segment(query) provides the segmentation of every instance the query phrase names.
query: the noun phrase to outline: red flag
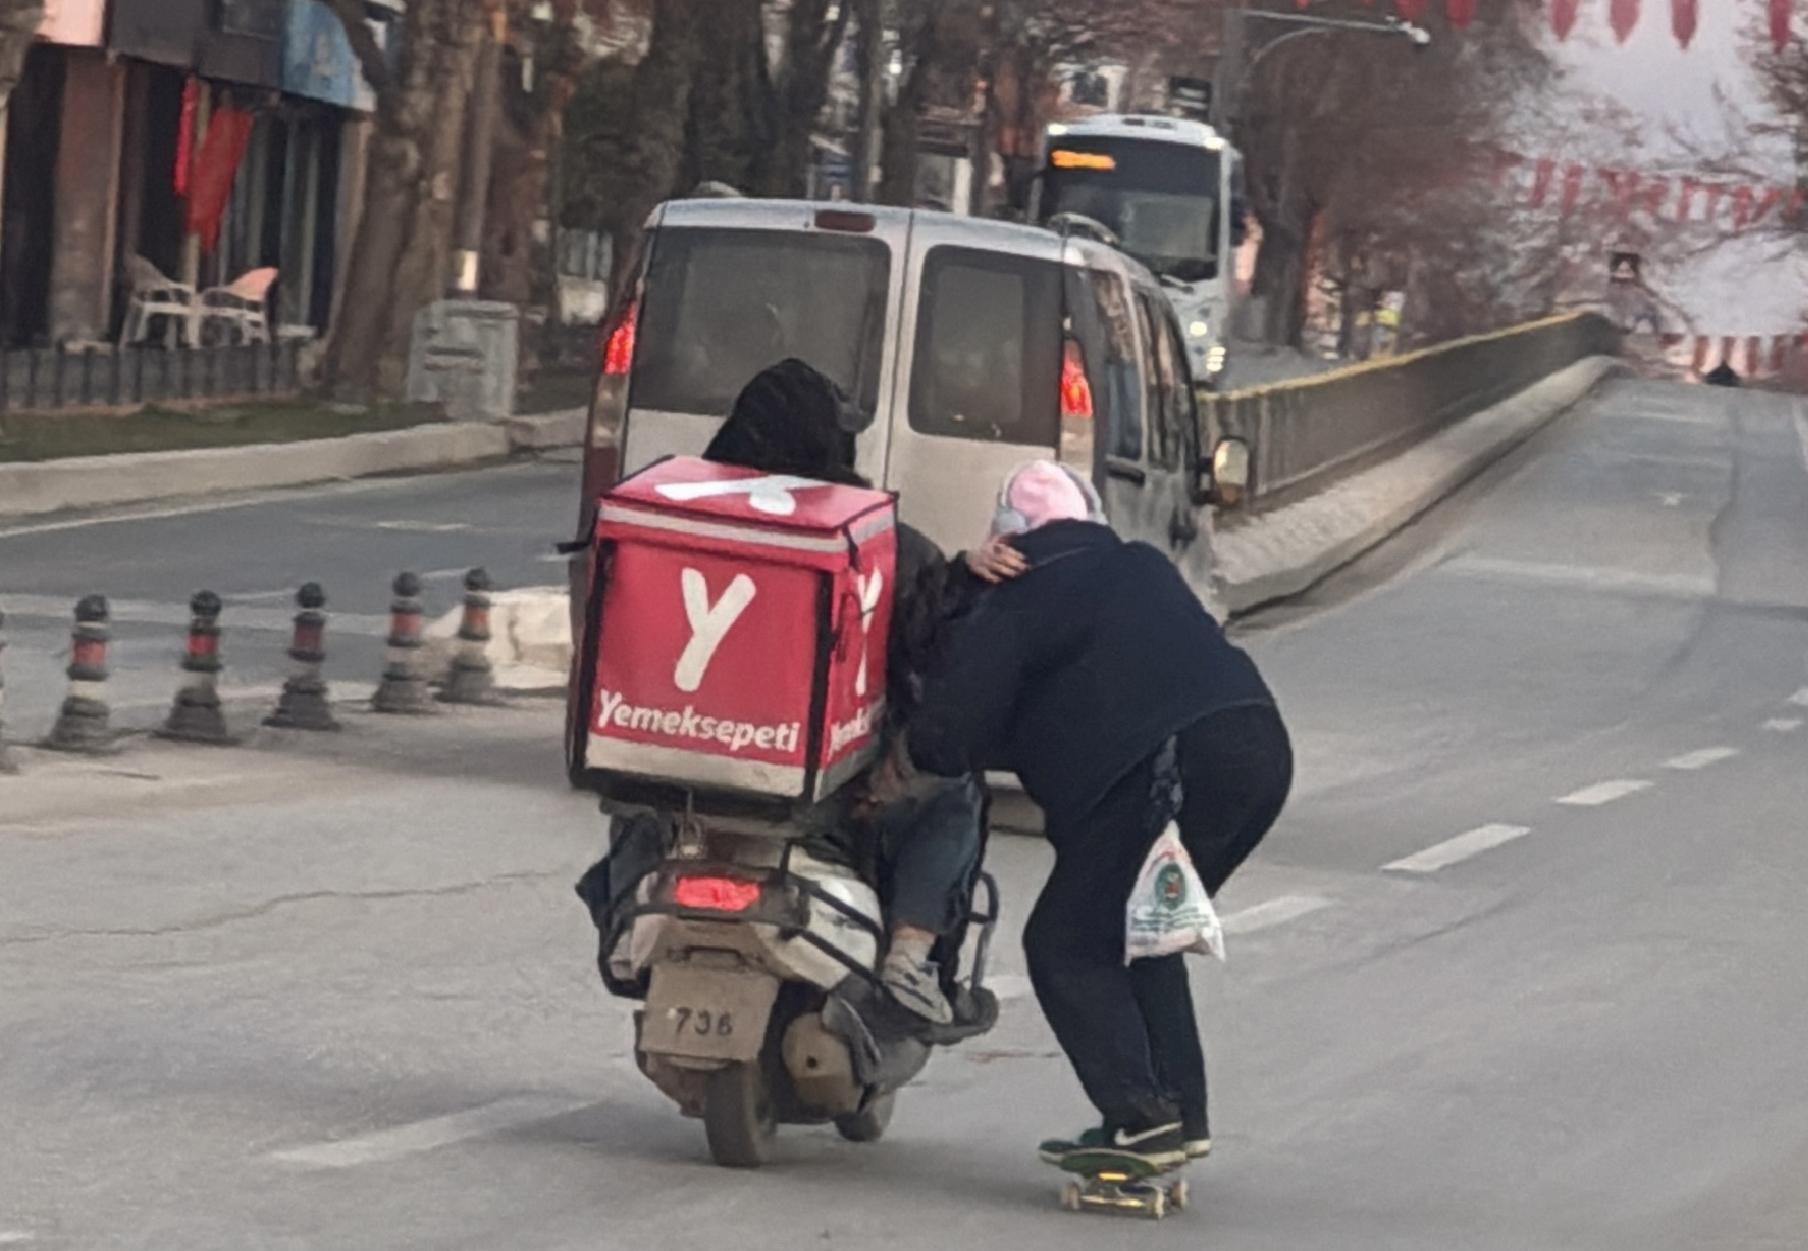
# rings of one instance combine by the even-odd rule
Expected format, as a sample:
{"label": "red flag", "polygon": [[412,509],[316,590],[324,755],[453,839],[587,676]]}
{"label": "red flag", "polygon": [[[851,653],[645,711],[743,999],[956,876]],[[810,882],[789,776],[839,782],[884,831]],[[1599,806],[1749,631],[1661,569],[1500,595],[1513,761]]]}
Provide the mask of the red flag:
{"label": "red flag", "polygon": [[254,119],[250,113],[227,105],[215,112],[201,146],[195,169],[192,194],[189,200],[186,222],[188,232],[200,236],[204,248],[210,253],[217,243],[220,229],[233,184],[254,126]]}
{"label": "red flag", "polygon": [[1530,202],[1532,207],[1542,207],[1546,200],[1555,174],[1555,162],[1549,158],[1539,159],[1536,167]]}
{"label": "red flag", "polygon": [[1446,12],[1449,23],[1453,28],[1460,30],[1469,26],[1474,20],[1476,13],[1476,0],[1446,0]]}
{"label": "red flag", "polygon": [[1610,11],[1611,25],[1618,41],[1624,43],[1636,27],[1639,15],[1640,0],[1612,0]]}
{"label": "red flag", "polygon": [[1400,17],[1407,21],[1416,23],[1423,18],[1429,0],[1395,0],[1395,5]]}
{"label": "red flag", "polygon": [[1699,11],[1699,0],[1671,0],[1673,33],[1680,44],[1685,49],[1689,47],[1697,31]]}
{"label": "red flag", "polygon": [[174,194],[180,199],[187,199],[194,160],[194,130],[200,90],[200,81],[191,76],[185,83],[181,99],[173,180]]}
{"label": "red flag", "polygon": [[1786,222],[1794,223],[1799,219],[1808,200],[1808,190],[1797,188],[1790,192],[1783,213],[1783,217]]}
{"label": "red flag", "polygon": [[1733,230],[1744,231],[1751,223],[1754,198],[1753,189],[1748,185],[1739,185],[1733,191]]}
{"label": "red flag", "polygon": [[1669,180],[1661,178],[1652,178],[1644,188],[1641,198],[1644,209],[1654,222],[1661,217],[1663,202],[1668,198]]}
{"label": "red flag", "polygon": [[1567,39],[1574,29],[1577,18],[1580,0],[1552,0],[1551,17],[1553,31],[1560,40]]}
{"label": "red flag", "polygon": [[1790,41],[1793,4],[1792,0],[1769,0],[1769,27],[1773,45],[1778,52],[1784,51]]}
{"label": "red flag", "polygon": [[1752,209],[1751,219],[1754,224],[1760,223],[1778,206],[1782,198],[1782,189],[1773,185],[1762,189]]}
{"label": "red flag", "polygon": [[1564,174],[1561,207],[1563,216],[1567,217],[1573,213],[1577,205],[1582,187],[1585,170],[1584,165],[1572,163],[1565,168]]}

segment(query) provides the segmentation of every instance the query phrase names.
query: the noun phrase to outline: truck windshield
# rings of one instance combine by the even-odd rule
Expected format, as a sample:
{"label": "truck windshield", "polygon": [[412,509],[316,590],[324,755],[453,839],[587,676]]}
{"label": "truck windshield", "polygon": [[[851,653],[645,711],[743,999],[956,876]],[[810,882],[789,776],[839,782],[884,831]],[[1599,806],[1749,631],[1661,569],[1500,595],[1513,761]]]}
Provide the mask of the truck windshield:
{"label": "truck windshield", "polygon": [[1053,141],[1045,171],[1040,215],[1044,221],[1065,212],[1096,220],[1118,236],[1125,249],[1155,272],[1187,281],[1200,281],[1217,275],[1221,170],[1221,155],[1201,147],[1160,140],[1070,136]]}
{"label": "truck windshield", "polygon": [[890,264],[890,248],[877,239],[784,231],[673,227],[659,230],[648,270],[630,400],[636,409],[715,415],[725,414],[742,388],[761,370],[789,357],[803,360],[832,378],[870,414],[876,409]]}

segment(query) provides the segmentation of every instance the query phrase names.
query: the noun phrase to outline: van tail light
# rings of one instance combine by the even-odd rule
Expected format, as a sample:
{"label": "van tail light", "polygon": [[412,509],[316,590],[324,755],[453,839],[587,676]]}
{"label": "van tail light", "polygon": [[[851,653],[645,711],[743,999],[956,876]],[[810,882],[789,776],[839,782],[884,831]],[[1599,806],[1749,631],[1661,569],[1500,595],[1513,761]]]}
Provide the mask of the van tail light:
{"label": "van tail light", "polygon": [[1094,416],[1094,407],[1091,387],[1086,373],[1079,343],[1068,337],[1064,347],[1060,388],[1060,414],[1063,419],[1091,420]]}
{"label": "van tail light", "polygon": [[681,876],[674,889],[674,902],[678,907],[690,910],[737,914],[748,911],[758,904],[761,893],[760,883],[720,876]]}
{"label": "van tail light", "polygon": [[605,377],[626,377],[631,371],[636,345],[639,310],[639,300],[630,303],[623,316],[605,342],[602,360],[602,370]]}

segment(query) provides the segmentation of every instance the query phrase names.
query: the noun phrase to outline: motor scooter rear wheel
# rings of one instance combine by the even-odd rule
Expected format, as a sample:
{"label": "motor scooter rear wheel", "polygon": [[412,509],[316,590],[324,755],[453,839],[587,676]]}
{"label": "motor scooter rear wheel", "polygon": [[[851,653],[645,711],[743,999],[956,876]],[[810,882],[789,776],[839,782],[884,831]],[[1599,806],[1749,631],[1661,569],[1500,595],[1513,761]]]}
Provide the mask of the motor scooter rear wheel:
{"label": "motor scooter rear wheel", "polygon": [[760,1167],[769,1157],[777,1127],[776,1110],[767,1076],[761,1063],[757,1060],[730,1065],[710,1075],[705,1094],[703,1119],[711,1157],[719,1166],[748,1169]]}

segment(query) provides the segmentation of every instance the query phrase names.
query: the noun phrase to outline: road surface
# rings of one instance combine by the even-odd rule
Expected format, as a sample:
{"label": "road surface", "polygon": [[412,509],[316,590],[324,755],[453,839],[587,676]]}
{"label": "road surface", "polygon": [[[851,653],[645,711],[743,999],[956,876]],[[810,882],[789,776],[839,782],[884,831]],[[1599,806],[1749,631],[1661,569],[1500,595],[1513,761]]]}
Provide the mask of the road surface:
{"label": "road surface", "polygon": [[[558,788],[555,710],[543,706],[400,725],[359,716],[344,735],[213,753],[141,746],[99,765],[27,758],[25,776],[0,782],[0,1246],[241,1251],[245,1248],[980,1248],[1211,1247],[1215,1250],[1801,1248],[1808,1228],[1808,912],[1800,903],[1808,875],[1808,433],[1793,402],[1754,394],[1617,384],[1384,552],[1248,634],[1299,736],[1301,785],[1279,828],[1221,902],[1231,919],[1230,964],[1196,969],[1213,1064],[1216,1155],[1194,1171],[1197,1210],[1150,1228],[1061,1213],[1033,1142],[1083,1123],[1086,1109],[1026,991],[1014,942],[1001,944],[1005,1020],[993,1035],[939,1057],[902,1101],[886,1142],[851,1148],[824,1130],[788,1131],[775,1165],[753,1175],[710,1168],[700,1133],[636,1075],[625,1051],[628,1012],[595,985],[592,930],[569,888],[601,841],[589,806]],[[532,562],[536,533],[565,517],[528,469],[511,509],[500,477],[472,481],[488,521],[461,541]],[[308,560],[278,555],[294,503],[188,520],[203,543],[240,531],[268,536],[229,588],[272,589],[309,572]],[[1033,839],[995,842],[1011,925],[1020,924],[1047,855]],[[368,517],[447,517],[437,482],[359,495]],[[309,558],[368,560],[372,575],[416,549],[361,550],[402,539],[329,530]],[[137,576],[94,532],[64,550]],[[184,555],[173,582],[224,577]],[[20,539],[0,543],[11,579]],[[87,589],[72,569],[54,591]]]}

